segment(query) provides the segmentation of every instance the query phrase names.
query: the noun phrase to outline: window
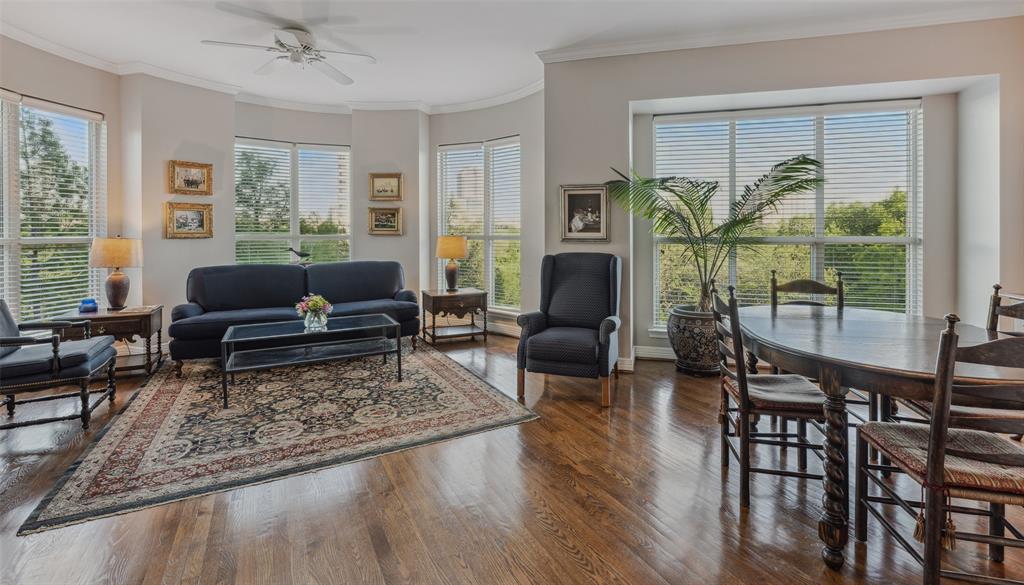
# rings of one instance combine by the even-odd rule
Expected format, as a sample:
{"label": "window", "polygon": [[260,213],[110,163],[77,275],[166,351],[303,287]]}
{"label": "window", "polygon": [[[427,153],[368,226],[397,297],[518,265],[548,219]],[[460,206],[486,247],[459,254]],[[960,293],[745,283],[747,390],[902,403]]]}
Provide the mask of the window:
{"label": "window", "polygon": [[[518,136],[488,142],[441,147],[438,154],[438,200],[439,234],[468,236],[468,258],[459,261],[459,285],[489,291],[489,305],[501,309],[518,310],[520,303],[520,184],[520,147]],[[438,260],[438,284],[442,285],[445,260]]]}
{"label": "window", "polygon": [[47,319],[74,309],[84,297],[99,297],[102,271],[90,268],[88,258],[92,237],[106,236],[106,127],[101,115],[4,92],[0,104],[0,264],[0,298],[5,299],[18,320]]}
{"label": "window", "polygon": [[350,256],[350,155],[348,147],[283,143],[238,138],[235,147],[235,258],[237,263],[287,263],[295,260],[289,248],[310,253],[309,260],[319,262],[348,260]]}
{"label": "window", "polygon": [[[846,305],[917,314],[921,313],[922,124],[919,100],[764,111],[655,117],[655,175],[682,176],[720,181],[719,197],[713,204],[713,213],[723,217],[735,196],[777,162],[802,153],[822,161],[825,183],[814,192],[788,198],[751,234],[746,243],[730,259],[727,275],[743,303],[768,303],[770,269],[777,269],[779,282],[808,277],[832,284],[840,270],[846,285]],[[655,235],[655,325],[663,325],[673,304],[693,303],[698,291],[693,270],[678,261],[681,243]]]}

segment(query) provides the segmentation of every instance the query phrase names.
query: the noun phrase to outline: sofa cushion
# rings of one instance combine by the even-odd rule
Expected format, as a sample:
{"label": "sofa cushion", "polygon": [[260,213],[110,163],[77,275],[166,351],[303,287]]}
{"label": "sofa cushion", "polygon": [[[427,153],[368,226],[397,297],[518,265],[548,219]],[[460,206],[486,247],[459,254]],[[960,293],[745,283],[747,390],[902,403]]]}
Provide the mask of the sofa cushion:
{"label": "sofa cushion", "polygon": [[387,314],[399,322],[415,319],[419,314],[419,308],[416,302],[398,301],[383,299],[377,299],[333,304],[332,317],[351,315],[358,315],[380,313]]}
{"label": "sofa cushion", "polygon": [[[52,344],[39,344],[21,347],[17,352],[0,357],[0,371],[5,385],[10,379],[39,374],[45,374],[52,371]],[[88,339],[62,342],[59,347],[60,372],[71,370],[104,354],[106,349],[112,347],[115,338],[109,336],[97,336]]]}
{"label": "sofa cushion", "polygon": [[218,340],[222,338],[229,326],[300,319],[293,307],[271,307],[239,310],[232,310],[212,311],[173,322],[168,329],[169,335],[176,339],[190,339],[197,340],[214,338]]}
{"label": "sofa cushion", "polygon": [[404,287],[404,272],[401,264],[393,261],[348,261],[350,262],[318,263],[306,267],[308,289],[311,294],[318,294],[323,296],[334,305],[341,303],[382,299],[393,299],[396,293]]}
{"label": "sofa cushion", "polygon": [[555,362],[563,362],[589,364],[596,364],[598,360],[598,331],[594,329],[571,327],[550,327],[535,335],[531,335],[527,340],[527,358]]}
{"label": "sofa cushion", "polygon": [[189,274],[187,282],[187,299],[200,305],[208,312],[258,308],[294,306],[306,293],[305,268],[298,265],[231,265],[194,268]]}

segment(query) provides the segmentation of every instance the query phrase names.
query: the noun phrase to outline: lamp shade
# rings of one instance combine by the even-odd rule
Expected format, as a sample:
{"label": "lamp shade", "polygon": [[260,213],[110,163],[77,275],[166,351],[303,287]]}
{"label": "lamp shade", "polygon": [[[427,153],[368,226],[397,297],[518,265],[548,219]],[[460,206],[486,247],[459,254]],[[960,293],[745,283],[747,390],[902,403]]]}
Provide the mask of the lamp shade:
{"label": "lamp shade", "polygon": [[436,257],[444,259],[462,259],[467,257],[467,238],[464,236],[440,236],[437,238]]}
{"label": "lamp shade", "polygon": [[117,268],[142,266],[143,259],[141,239],[118,238],[94,238],[90,250],[90,266],[100,268]]}

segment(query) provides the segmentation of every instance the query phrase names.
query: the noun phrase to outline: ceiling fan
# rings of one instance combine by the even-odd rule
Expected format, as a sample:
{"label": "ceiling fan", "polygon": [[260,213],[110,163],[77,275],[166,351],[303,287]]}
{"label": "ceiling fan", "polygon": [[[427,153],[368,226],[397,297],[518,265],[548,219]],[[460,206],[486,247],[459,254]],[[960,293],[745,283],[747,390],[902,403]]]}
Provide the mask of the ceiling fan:
{"label": "ceiling fan", "polygon": [[[202,40],[201,44],[208,45],[259,50],[275,54],[270,60],[253,72],[259,75],[269,75],[278,63],[287,62],[312,67],[334,81],[342,85],[350,85],[354,83],[353,79],[326,61],[328,58],[374,64],[377,60],[371,55],[359,52],[323,49],[318,47],[315,37],[306,26],[251,7],[222,2],[217,2],[214,6],[221,11],[258,20],[275,26],[273,45],[263,45],[211,40]],[[325,24],[327,20],[326,16],[312,19],[311,24]]]}

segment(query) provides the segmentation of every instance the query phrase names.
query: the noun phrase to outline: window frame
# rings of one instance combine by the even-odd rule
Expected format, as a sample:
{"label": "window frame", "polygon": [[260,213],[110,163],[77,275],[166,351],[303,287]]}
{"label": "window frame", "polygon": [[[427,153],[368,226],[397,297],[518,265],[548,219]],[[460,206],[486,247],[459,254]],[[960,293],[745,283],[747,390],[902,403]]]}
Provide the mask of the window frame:
{"label": "window frame", "polygon": [[[232,160],[234,165],[237,156],[235,150],[239,144],[257,147],[287,149],[289,153],[289,232],[237,232],[237,224],[233,225],[235,248],[234,261],[238,264],[237,243],[241,241],[284,241],[295,250],[301,250],[302,242],[325,241],[348,241],[349,260],[353,257],[352,248],[353,240],[352,236],[353,226],[351,145],[320,144],[297,142],[291,142],[236,136],[234,143]],[[343,196],[348,201],[348,220],[346,234],[300,234],[301,217],[299,179],[299,150],[320,150],[330,152],[346,153],[348,157],[348,176],[345,182],[347,189]],[[237,205],[237,195],[233,204]]]}
{"label": "window frame", "polygon": [[[482,181],[483,203],[483,233],[472,235],[461,234],[469,240],[483,242],[484,252],[484,277],[487,282],[486,289],[488,296],[488,311],[508,315],[518,314],[522,303],[522,292],[520,287],[520,306],[503,305],[495,304],[495,280],[494,243],[501,241],[514,241],[520,243],[520,267],[522,263],[522,152],[521,138],[519,134],[486,141],[443,145],[437,146],[437,235],[448,235],[444,221],[446,194],[442,158],[446,152],[480,149],[483,155]],[[510,234],[494,233],[492,198],[492,149],[515,145],[519,147],[519,231],[516,235]],[[437,277],[436,281],[439,289],[445,289],[444,274],[445,259],[437,259],[435,265]]]}
{"label": "window frame", "polygon": [[[825,246],[832,244],[888,244],[903,245],[906,249],[906,281],[905,302],[906,314],[921,315],[923,311],[923,152],[923,112],[921,98],[895,100],[711,112],[653,115],[651,139],[652,166],[656,174],[658,126],[686,123],[729,123],[729,205],[735,201],[740,188],[737,182],[736,128],[739,121],[788,117],[813,117],[815,133],[815,158],[826,165],[824,121],[826,116],[903,110],[908,112],[908,131],[910,156],[907,166],[907,209],[905,221],[906,236],[825,236],[825,184],[820,184],[815,191],[814,236],[772,236],[743,238],[743,244],[806,245],[811,247],[810,279],[825,281]],[[652,234],[653,289],[651,333],[663,333],[668,322],[659,319],[661,287],[659,264],[660,244],[683,243],[682,239]],[[730,254],[727,268],[729,284],[736,285],[736,250]],[[819,175],[824,176],[824,168]]]}
{"label": "window frame", "polygon": [[[0,292],[16,319],[26,319],[22,305],[22,278],[21,255],[24,248],[51,245],[84,245],[90,248],[94,238],[106,236],[108,232],[107,219],[107,127],[105,117],[99,113],[2,90],[0,94],[0,140],[4,141],[3,156],[1,161],[3,179],[0,188],[0,265]],[[20,158],[22,109],[29,108],[45,113],[76,118],[87,123],[88,133],[87,141],[90,191],[89,234],[80,236],[23,236],[21,212],[21,171]],[[86,259],[85,269],[88,275],[87,296],[100,298],[105,270],[91,267]],[[41,312],[31,315],[31,319],[47,319],[69,312],[77,306],[77,302],[56,312]]]}

